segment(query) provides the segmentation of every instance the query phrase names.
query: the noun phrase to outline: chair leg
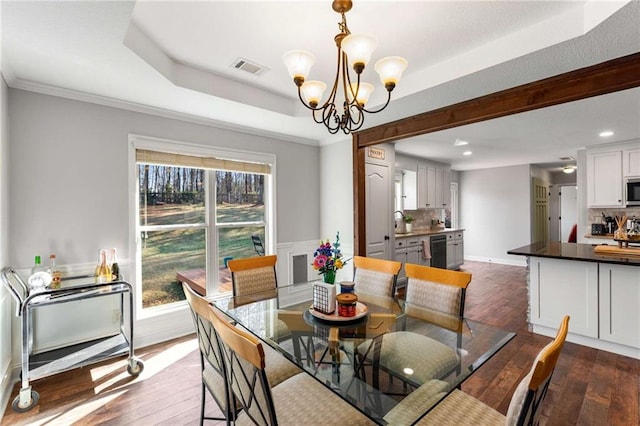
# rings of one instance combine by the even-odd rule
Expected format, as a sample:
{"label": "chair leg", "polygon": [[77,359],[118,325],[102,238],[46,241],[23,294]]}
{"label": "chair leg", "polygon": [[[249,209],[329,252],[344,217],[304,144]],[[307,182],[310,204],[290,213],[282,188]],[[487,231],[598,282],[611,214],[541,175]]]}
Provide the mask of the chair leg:
{"label": "chair leg", "polygon": [[200,426],[203,426],[204,422],[205,406],[205,397],[206,387],[204,383],[202,383],[201,405],[200,420]]}

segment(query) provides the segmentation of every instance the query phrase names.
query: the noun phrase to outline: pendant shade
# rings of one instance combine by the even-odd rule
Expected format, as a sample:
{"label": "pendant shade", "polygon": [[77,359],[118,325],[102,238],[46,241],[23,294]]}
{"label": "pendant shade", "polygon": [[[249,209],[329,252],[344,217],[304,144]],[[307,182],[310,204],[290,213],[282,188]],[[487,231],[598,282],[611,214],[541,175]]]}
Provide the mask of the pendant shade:
{"label": "pendant shade", "polygon": [[358,104],[362,105],[366,105],[374,89],[373,85],[365,82],[361,82],[359,88],[356,83],[351,83],[351,94],[350,98],[352,99],[357,90],[357,99]]}
{"label": "pendant shade", "polygon": [[310,69],[315,62],[315,56],[309,52],[302,50],[293,50],[285,53],[283,56],[283,60],[288,70],[289,75],[292,79],[299,78],[306,79],[310,73]]}
{"label": "pendant shade", "polygon": [[404,58],[396,56],[386,57],[379,60],[375,65],[375,71],[379,74],[381,82],[386,86],[390,84],[396,85],[401,78],[403,71],[408,67],[408,62]]}
{"label": "pendant shade", "polygon": [[367,34],[350,34],[343,39],[341,43],[342,52],[346,53],[349,63],[352,67],[358,63],[366,66],[370,60],[371,56],[377,45],[377,41],[375,37]]}
{"label": "pendant shade", "polygon": [[312,105],[318,105],[322,97],[323,92],[327,89],[327,85],[321,81],[308,81],[303,83],[301,87],[301,91],[303,96],[308,103]]}

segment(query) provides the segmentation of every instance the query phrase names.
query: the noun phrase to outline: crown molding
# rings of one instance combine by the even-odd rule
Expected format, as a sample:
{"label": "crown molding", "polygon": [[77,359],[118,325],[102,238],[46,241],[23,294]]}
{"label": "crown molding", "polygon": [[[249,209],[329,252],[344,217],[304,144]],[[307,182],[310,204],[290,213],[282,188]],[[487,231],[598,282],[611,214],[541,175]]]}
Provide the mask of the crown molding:
{"label": "crown molding", "polygon": [[253,128],[195,115],[118,99],[44,84],[18,78],[12,73],[7,73],[3,70],[7,83],[10,88],[23,90],[68,99],[100,105],[180,121],[256,136],[265,137],[295,143],[313,146],[319,146],[319,141],[311,139]]}

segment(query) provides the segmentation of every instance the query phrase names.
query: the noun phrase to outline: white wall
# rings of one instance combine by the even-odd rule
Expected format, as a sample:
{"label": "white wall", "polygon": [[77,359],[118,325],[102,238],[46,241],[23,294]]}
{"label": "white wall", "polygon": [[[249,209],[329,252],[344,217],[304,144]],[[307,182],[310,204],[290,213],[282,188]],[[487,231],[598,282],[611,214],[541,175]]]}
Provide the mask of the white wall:
{"label": "white wall", "polygon": [[[117,247],[121,264],[131,263],[129,227],[130,220],[129,189],[128,137],[130,133],[198,144],[257,152],[276,154],[276,232],[277,244],[320,239],[320,193],[319,148],[182,121],[19,90],[10,89],[8,102],[10,127],[9,186],[10,201],[9,244],[3,262],[19,268],[30,268],[35,254],[45,255],[55,252],[61,265],[95,265],[98,248]],[[161,318],[146,318],[136,322],[136,347],[192,331],[192,324],[186,308]],[[13,365],[18,364],[20,357],[18,346],[19,323],[13,318]],[[2,349],[10,345],[3,335]]]}
{"label": "white wall", "polygon": [[[9,143],[8,120],[8,89],[4,79],[0,73],[0,236],[0,269],[8,265],[8,241],[9,225],[8,210],[9,206],[8,175],[8,149]],[[0,421],[10,395],[12,354],[11,344],[12,336],[12,318],[13,314],[11,297],[4,287],[0,285],[0,404]]]}
{"label": "white wall", "polygon": [[[350,137],[349,139],[320,147],[320,174],[322,178],[320,182],[321,199],[320,206],[320,235],[322,239],[328,238],[333,242],[337,231],[340,231],[341,247],[344,256],[348,259],[352,257],[354,248],[353,211],[353,164],[352,141]],[[336,274],[336,281],[351,280],[353,276],[352,262],[348,262],[346,266]]]}
{"label": "white wall", "polygon": [[459,172],[460,189],[460,227],[465,229],[464,240],[465,259],[517,265],[525,265],[524,257],[507,255],[508,250],[530,244],[530,229],[531,225],[530,214],[530,167],[526,165]]}

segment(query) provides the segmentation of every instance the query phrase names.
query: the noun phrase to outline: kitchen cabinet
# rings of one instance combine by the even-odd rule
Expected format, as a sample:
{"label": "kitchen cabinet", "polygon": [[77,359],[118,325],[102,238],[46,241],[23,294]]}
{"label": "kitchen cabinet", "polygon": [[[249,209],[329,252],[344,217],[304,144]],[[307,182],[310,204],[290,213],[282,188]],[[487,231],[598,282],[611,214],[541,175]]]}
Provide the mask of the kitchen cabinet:
{"label": "kitchen cabinet", "polygon": [[447,208],[450,204],[450,169],[423,164],[418,166],[417,175],[417,208]]}
{"label": "kitchen cabinet", "polygon": [[529,267],[529,284],[530,322],[535,326],[556,327],[561,318],[565,315],[571,315],[571,333],[597,339],[599,330],[598,307],[598,263],[566,260],[531,257]]}
{"label": "kitchen cabinet", "polygon": [[558,319],[565,315],[571,315],[571,333],[595,339],[602,344],[593,346],[610,350],[615,347],[606,345],[617,344],[629,348],[640,349],[640,312],[637,307],[640,296],[640,267],[602,263],[530,257],[530,322],[535,326],[556,327]]}
{"label": "kitchen cabinet", "polygon": [[622,154],[623,162],[623,177],[640,177],[640,147],[635,149],[627,149],[623,150]]}
{"label": "kitchen cabinet", "polygon": [[416,171],[410,171],[402,170],[402,197],[403,201],[401,210],[415,210],[417,207],[417,175]]}
{"label": "kitchen cabinet", "polygon": [[622,192],[623,188],[622,169],[622,150],[607,151],[595,150],[587,152],[587,199],[589,207],[623,207],[623,199]]}
{"label": "kitchen cabinet", "polygon": [[[429,266],[429,261],[424,260],[422,254],[422,237],[396,237],[394,256],[394,260],[401,262],[404,264],[409,263]],[[402,279],[403,283],[406,277],[403,266],[398,276],[398,282]]]}
{"label": "kitchen cabinet", "polygon": [[640,348],[640,311],[638,305],[640,297],[640,267],[606,264],[600,264],[599,271],[599,312],[600,322],[599,327],[600,339],[637,348]]}
{"label": "kitchen cabinet", "polygon": [[464,250],[463,231],[457,231],[455,232],[451,232],[447,234],[447,269],[452,269],[457,270],[464,262]]}

